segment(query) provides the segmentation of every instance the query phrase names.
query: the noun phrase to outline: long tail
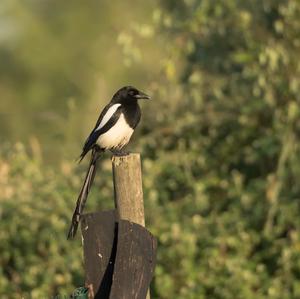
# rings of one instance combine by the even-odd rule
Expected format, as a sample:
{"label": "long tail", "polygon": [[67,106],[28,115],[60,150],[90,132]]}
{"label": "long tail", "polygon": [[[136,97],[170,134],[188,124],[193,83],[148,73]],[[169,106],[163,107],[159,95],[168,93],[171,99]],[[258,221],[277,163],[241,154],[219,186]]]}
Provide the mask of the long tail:
{"label": "long tail", "polygon": [[101,151],[99,148],[95,147],[92,152],[90,164],[85,178],[84,182],[77,200],[76,207],[74,211],[70,228],[67,237],[67,239],[71,239],[75,237],[80,219],[82,213],[87,200],[87,198],[95,176],[97,167],[97,162],[99,157],[101,153]]}

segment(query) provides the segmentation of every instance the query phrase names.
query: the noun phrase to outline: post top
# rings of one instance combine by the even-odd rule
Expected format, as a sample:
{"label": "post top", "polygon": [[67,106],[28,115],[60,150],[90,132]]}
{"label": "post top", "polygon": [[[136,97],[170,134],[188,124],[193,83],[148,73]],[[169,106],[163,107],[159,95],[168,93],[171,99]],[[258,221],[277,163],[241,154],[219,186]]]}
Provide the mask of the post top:
{"label": "post top", "polygon": [[129,163],[135,161],[140,161],[140,153],[131,153],[127,154],[120,156],[113,155],[112,158],[112,163],[117,166],[124,163]]}

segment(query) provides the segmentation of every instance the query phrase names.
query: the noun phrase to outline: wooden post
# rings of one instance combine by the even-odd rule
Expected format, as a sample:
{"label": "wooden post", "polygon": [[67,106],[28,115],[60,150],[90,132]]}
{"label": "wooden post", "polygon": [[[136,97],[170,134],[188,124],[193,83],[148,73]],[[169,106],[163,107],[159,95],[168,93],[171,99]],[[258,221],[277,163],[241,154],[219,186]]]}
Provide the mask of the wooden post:
{"label": "wooden post", "polygon": [[[141,166],[140,154],[134,153],[128,155],[122,156],[113,156],[112,160],[113,176],[114,185],[115,203],[116,208],[119,219],[126,220],[145,226],[144,206],[143,199],[142,179]],[[148,289],[147,299],[150,299],[150,293]]]}
{"label": "wooden post", "polygon": [[98,299],[138,299],[145,298],[150,299],[148,288],[152,279],[156,261],[156,254],[157,242],[155,238],[145,227],[142,185],[141,165],[139,154],[131,154],[131,155],[119,157],[113,157],[112,161],[116,209],[111,211],[103,211],[87,214],[83,214],[81,218],[81,225],[86,277],[85,281],[86,285],[89,289],[89,298]]}
{"label": "wooden post", "polygon": [[120,219],[126,220],[145,226],[143,197],[142,182],[141,166],[140,155],[135,153],[124,156],[114,156],[112,159],[113,175],[114,185],[115,199],[115,203],[116,209]]}

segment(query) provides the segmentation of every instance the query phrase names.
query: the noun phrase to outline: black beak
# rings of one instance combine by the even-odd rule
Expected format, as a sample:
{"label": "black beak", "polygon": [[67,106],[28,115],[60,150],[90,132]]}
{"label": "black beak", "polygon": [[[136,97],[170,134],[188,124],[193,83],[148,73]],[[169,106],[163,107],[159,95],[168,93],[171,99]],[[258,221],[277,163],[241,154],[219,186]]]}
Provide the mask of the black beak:
{"label": "black beak", "polygon": [[135,99],[148,99],[148,100],[152,98],[148,95],[144,93],[139,91],[139,93],[133,97],[137,98]]}

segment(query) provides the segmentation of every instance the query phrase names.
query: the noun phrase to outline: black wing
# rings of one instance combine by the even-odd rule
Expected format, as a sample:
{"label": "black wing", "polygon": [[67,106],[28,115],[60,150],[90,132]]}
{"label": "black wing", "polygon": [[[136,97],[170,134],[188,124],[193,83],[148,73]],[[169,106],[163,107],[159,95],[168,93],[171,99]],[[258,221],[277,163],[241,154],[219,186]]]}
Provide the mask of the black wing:
{"label": "black wing", "polygon": [[100,115],[94,128],[87,139],[86,140],[81,154],[79,158],[79,162],[84,158],[87,153],[91,150],[96,143],[99,136],[103,134],[109,130],[117,121],[119,118],[122,111],[122,106],[119,106],[116,111],[115,111],[111,117],[102,128],[97,130],[97,128],[101,122],[101,121],[109,109],[114,104],[108,104],[103,110]]}

